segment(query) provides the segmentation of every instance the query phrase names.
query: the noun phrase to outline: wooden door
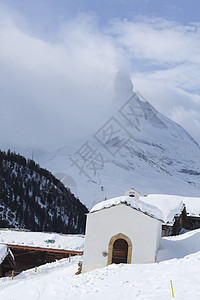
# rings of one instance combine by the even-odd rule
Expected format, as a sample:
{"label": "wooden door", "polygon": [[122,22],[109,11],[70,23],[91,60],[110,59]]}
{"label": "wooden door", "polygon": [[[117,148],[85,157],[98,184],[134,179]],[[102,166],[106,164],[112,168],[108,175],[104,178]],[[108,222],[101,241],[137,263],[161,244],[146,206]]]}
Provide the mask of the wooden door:
{"label": "wooden door", "polygon": [[123,239],[118,239],[114,242],[113,246],[112,261],[112,263],[120,264],[118,263],[127,263],[128,246],[127,242]]}

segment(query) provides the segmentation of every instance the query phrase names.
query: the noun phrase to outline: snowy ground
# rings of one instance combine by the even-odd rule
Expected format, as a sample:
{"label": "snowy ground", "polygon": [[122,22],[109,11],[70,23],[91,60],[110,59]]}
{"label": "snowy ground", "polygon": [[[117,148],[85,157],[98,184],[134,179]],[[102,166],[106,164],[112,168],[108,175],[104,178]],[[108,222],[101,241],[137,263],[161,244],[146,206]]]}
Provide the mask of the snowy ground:
{"label": "snowy ground", "polygon": [[13,300],[26,300],[50,300],[97,299],[111,300],[118,299],[139,299],[166,300],[173,299],[170,284],[171,279],[174,287],[174,299],[185,300],[191,299],[195,300],[200,299],[200,230],[196,230],[176,237],[163,238],[160,250],[158,256],[159,263],[142,265],[127,265],[123,264],[117,265],[111,265],[105,268],[96,270],[77,276],[73,274],[77,271],[77,264],[81,257],[73,257],[70,263],[65,259],[39,267],[37,273],[33,269],[23,272],[13,280],[10,278],[4,278],[0,279],[0,299]]}

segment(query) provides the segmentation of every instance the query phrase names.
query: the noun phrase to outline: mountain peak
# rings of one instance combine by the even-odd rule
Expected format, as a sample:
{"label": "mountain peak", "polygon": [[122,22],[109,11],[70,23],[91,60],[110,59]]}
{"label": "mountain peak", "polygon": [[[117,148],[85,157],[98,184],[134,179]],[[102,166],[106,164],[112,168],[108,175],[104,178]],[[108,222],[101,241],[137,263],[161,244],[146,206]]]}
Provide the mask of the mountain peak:
{"label": "mountain peak", "polygon": [[128,100],[133,93],[133,85],[129,75],[128,72],[121,70],[117,72],[115,79],[115,96],[117,100],[118,101],[122,102]]}

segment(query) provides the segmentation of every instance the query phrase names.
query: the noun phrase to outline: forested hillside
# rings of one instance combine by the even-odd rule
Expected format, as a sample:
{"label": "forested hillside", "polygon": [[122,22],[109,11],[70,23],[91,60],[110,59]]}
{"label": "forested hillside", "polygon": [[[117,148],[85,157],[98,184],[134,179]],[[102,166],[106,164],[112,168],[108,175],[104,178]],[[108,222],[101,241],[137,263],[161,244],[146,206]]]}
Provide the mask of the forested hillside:
{"label": "forested hillside", "polygon": [[57,179],[48,171],[42,168],[32,160],[26,160],[23,156],[14,154],[9,149],[7,153],[0,150],[0,227],[5,227],[24,228],[35,231],[49,231],[67,233],[84,233],[85,227],[85,213],[87,212],[87,208]]}

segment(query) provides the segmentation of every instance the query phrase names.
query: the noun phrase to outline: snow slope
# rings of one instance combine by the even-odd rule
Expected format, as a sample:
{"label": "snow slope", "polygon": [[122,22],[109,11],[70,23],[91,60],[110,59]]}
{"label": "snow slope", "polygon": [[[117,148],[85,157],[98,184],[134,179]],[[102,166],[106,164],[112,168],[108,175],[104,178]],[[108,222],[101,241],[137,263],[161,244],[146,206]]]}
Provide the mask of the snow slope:
{"label": "snow slope", "polygon": [[198,229],[183,234],[178,236],[164,237],[162,239],[160,249],[158,253],[157,260],[158,261],[162,261],[172,259],[180,259],[192,254],[194,254],[200,251],[200,242],[199,244],[200,238],[200,229]]}
{"label": "snow slope", "polygon": [[[200,263],[200,245],[199,241],[200,235],[200,230],[195,230],[180,236],[168,238],[163,238],[160,252],[163,256],[159,263],[152,264],[124,265],[126,264],[113,265],[76,276],[77,266],[80,257],[73,257],[71,263],[66,259],[39,267],[37,273],[32,269],[24,272],[12,280],[9,278],[0,278],[0,299],[15,300],[40,300],[62,300],[66,299],[73,300],[77,299],[90,300],[103,300],[122,300],[136,299],[145,300],[167,300],[172,299],[170,280],[172,280],[174,289],[175,299],[184,300],[192,299],[195,300],[200,300],[200,279],[199,275]],[[186,249],[184,253],[182,248],[183,244]]]}

